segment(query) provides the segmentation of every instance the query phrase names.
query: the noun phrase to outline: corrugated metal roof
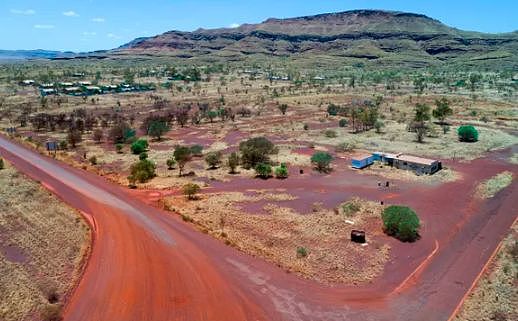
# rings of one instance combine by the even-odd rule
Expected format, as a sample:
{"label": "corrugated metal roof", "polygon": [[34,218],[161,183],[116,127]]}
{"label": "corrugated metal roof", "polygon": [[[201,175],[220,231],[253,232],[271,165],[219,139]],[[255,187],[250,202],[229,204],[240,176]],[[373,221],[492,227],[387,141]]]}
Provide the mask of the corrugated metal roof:
{"label": "corrugated metal roof", "polygon": [[428,159],[414,156],[406,155],[401,155],[396,158],[399,160],[400,160],[412,163],[424,165],[431,165],[436,162],[436,160]]}

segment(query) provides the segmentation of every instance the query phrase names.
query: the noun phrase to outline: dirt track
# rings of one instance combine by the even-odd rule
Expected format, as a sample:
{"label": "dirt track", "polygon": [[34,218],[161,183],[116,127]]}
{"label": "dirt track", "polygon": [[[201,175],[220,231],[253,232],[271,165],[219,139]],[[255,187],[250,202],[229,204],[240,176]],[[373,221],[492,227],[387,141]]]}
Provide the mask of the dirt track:
{"label": "dirt track", "polygon": [[[518,186],[516,182],[486,203],[474,202],[469,194],[478,180],[505,169],[516,172],[516,167],[503,163],[498,156],[459,166],[469,179],[447,185],[440,193],[419,195],[431,190],[400,191],[393,196],[398,202],[409,203],[425,216],[426,224],[419,246],[401,244],[395,251],[393,261],[387,265],[384,276],[372,284],[360,287],[341,286],[327,287],[290,275],[263,261],[248,257],[196,231],[171,215],[144,204],[120,188],[84,171],[74,169],[12,143],[0,137],[0,153],[21,171],[38,180],[69,204],[79,209],[92,219],[95,230],[95,241],[91,257],[82,280],[69,300],[65,315],[67,320],[326,320],[447,320],[517,216]],[[422,262],[434,249],[438,250],[428,261]],[[408,279],[418,266],[422,267]]]}

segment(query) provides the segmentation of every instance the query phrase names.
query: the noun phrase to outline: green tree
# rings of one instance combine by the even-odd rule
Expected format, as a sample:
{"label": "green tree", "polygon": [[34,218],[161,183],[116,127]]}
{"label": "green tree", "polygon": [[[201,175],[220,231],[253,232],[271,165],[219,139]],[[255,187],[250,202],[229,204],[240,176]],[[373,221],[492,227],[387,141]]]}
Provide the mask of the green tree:
{"label": "green tree", "polygon": [[395,237],[402,241],[415,241],[419,237],[418,230],[419,232],[420,222],[418,216],[412,209],[404,206],[393,205],[388,207],[383,211],[382,216],[385,231],[387,234]]}
{"label": "green tree", "polygon": [[277,150],[273,143],[264,137],[256,137],[240,143],[239,149],[241,153],[241,162],[244,168],[249,169],[256,166],[259,163],[270,163],[269,155],[273,154],[277,152]]}
{"label": "green tree", "polygon": [[447,117],[453,114],[453,110],[450,108],[450,104],[448,100],[448,99],[444,98],[444,97],[440,99],[435,101],[436,108],[434,109],[432,113],[435,118],[439,120],[442,125]]}
{"label": "green tree", "polygon": [[416,93],[421,94],[423,93],[425,88],[427,87],[426,80],[424,76],[420,75],[414,79],[414,86]]}
{"label": "green tree", "polygon": [[479,134],[475,127],[471,125],[464,125],[459,127],[457,131],[459,139],[462,142],[474,142],[478,141],[478,136]]}
{"label": "green tree", "polygon": [[415,107],[414,124],[416,132],[417,140],[421,144],[428,128],[426,122],[431,119],[430,110],[430,106],[423,104],[418,103]]}
{"label": "green tree", "polygon": [[198,144],[195,144],[190,147],[192,155],[195,156],[199,157],[202,156],[203,152],[203,146]]}
{"label": "green tree", "polygon": [[282,179],[287,178],[289,173],[288,174],[288,169],[286,164],[282,162],[280,166],[275,168],[275,176],[280,179]]}
{"label": "green tree", "polygon": [[143,183],[147,181],[155,176],[155,172],[156,166],[153,162],[147,159],[143,159],[133,164],[130,169],[130,175],[127,179],[131,182],[129,183],[137,181]]}
{"label": "green tree", "polygon": [[170,130],[169,126],[168,126],[167,122],[159,120],[157,120],[152,122],[149,126],[148,133],[149,136],[153,137],[159,141],[161,140],[162,136]]}
{"label": "green tree", "polygon": [[376,133],[381,133],[381,129],[385,126],[383,122],[383,121],[378,119],[378,120],[375,121],[374,126],[374,127],[376,131]]}
{"label": "green tree", "polygon": [[189,200],[193,200],[196,199],[196,195],[200,190],[200,186],[196,184],[192,183],[187,183],[189,184],[185,184],[182,188],[183,193]]}
{"label": "green tree", "polygon": [[341,119],[340,119],[339,123],[339,127],[346,127],[348,123],[347,119],[343,118]]}
{"label": "green tree", "polygon": [[82,136],[80,131],[74,128],[75,129],[70,129],[67,135],[67,140],[73,149],[74,148],[82,141]]}
{"label": "green tree", "polygon": [[215,152],[210,152],[206,155],[205,159],[206,163],[210,166],[211,169],[214,169],[218,167],[221,163],[222,153],[219,151]]}
{"label": "green tree", "polygon": [[260,177],[264,179],[266,179],[270,177],[272,173],[272,168],[270,164],[266,163],[258,163],[255,167],[256,174]]}
{"label": "green tree", "polygon": [[176,146],[173,154],[176,161],[177,161],[179,169],[179,175],[181,176],[184,168],[186,164],[190,161],[192,157],[191,148],[190,148],[186,146],[182,146],[178,145],[180,146]]}
{"label": "green tree", "polygon": [[336,116],[338,113],[340,109],[339,106],[338,106],[334,104],[329,104],[327,108],[327,113],[331,116]]}
{"label": "green tree", "polygon": [[148,147],[148,143],[146,139],[138,139],[131,145],[131,149],[132,153],[138,155],[144,152]]}
{"label": "green tree", "polygon": [[240,159],[238,153],[234,152],[232,152],[229,156],[227,162],[227,164],[230,169],[230,173],[233,174],[234,174],[237,167],[240,163]]}
{"label": "green tree", "polygon": [[314,153],[311,158],[311,162],[316,168],[319,172],[328,172],[330,169],[330,165],[333,159],[332,155],[326,152],[322,152],[320,151],[315,153]]}

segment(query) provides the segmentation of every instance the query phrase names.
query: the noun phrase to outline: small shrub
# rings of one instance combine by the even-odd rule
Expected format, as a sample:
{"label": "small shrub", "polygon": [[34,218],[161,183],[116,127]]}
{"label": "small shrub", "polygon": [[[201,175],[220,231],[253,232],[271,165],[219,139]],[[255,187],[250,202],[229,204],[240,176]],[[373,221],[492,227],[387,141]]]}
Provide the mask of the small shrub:
{"label": "small shrub", "polygon": [[183,194],[190,200],[196,199],[196,195],[199,191],[200,190],[200,186],[196,184],[192,183],[187,183],[189,184],[185,184],[182,188]]}
{"label": "small shrub", "polygon": [[340,119],[339,123],[339,127],[346,127],[348,124],[348,120],[344,118]]}
{"label": "small shrub", "polygon": [[284,163],[282,163],[279,167],[275,168],[275,176],[280,179],[284,179],[288,177],[288,169],[286,164]]}
{"label": "small shrub", "polygon": [[148,148],[148,144],[147,140],[143,139],[139,139],[132,143],[131,145],[131,149],[132,153],[138,155],[142,153]]}
{"label": "small shrub", "polygon": [[298,246],[296,251],[297,255],[298,258],[302,258],[307,257],[308,253],[306,248]]}
{"label": "small shrub", "polygon": [[174,158],[170,158],[166,160],[166,164],[168,168],[168,170],[170,170],[174,169],[174,168],[176,164],[176,160]]}
{"label": "small shrub", "polygon": [[139,160],[144,160],[148,158],[148,154],[145,152],[143,152],[139,154]]}
{"label": "small shrub", "polygon": [[393,205],[388,207],[383,211],[382,216],[385,231],[387,234],[395,237],[402,241],[407,241],[411,242],[417,240],[419,236],[418,232],[420,225],[419,219],[416,213],[411,209],[409,207]]}
{"label": "small shrub", "polygon": [[309,125],[308,124],[304,124],[303,127],[303,128],[305,131],[309,130]]}
{"label": "small shrub", "polygon": [[156,167],[154,163],[150,160],[144,159],[132,165],[130,170],[131,174],[128,178],[130,181],[143,183],[147,181],[155,176],[155,171]]}
{"label": "small shrub", "polygon": [[336,131],[332,130],[326,130],[324,133],[327,138],[336,138],[337,136],[337,135]]}
{"label": "small shrub", "polygon": [[3,158],[0,157],[0,170],[4,169],[5,167],[4,161]]}
{"label": "small shrub", "polygon": [[255,166],[256,175],[257,174],[260,178],[266,179],[270,177],[272,173],[272,168],[270,164],[264,163],[260,163]]}
{"label": "small shrub", "polygon": [[198,144],[191,146],[190,148],[192,155],[198,157],[202,156],[203,152],[203,146]]}
{"label": "small shrub", "polygon": [[89,160],[90,164],[93,165],[97,165],[97,159],[95,155],[94,155],[90,157]]}
{"label": "small shrub", "polygon": [[478,132],[474,126],[470,125],[464,125],[459,127],[457,132],[458,134],[459,140],[462,142],[474,142],[478,141]]}
{"label": "small shrub", "polygon": [[356,143],[354,142],[342,142],[335,147],[336,152],[346,152],[353,151],[356,147]]}
{"label": "small shrub", "polygon": [[342,209],[344,214],[349,217],[352,216],[360,210],[360,206],[355,202],[353,200],[342,205]]}
{"label": "small shrub", "polygon": [[118,154],[122,153],[122,148],[123,150],[124,145],[120,143],[119,143],[115,145],[117,153],[120,153]]}
{"label": "small shrub", "polygon": [[218,151],[219,152],[211,152],[206,155],[205,160],[211,169],[214,169],[218,167],[221,163],[222,154]]}

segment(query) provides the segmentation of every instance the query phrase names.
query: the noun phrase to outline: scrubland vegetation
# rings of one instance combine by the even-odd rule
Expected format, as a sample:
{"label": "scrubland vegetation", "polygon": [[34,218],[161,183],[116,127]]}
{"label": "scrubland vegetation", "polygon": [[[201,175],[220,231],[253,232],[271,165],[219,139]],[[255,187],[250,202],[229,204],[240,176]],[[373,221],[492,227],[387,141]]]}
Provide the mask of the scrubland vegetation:
{"label": "scrubland vegetation", "polygon": [[90,247],[90,233],[87,225],[77,212],[67,207],[36,183],[25,177],[9,165],[0,172],[0,319],[7,321],[30,320],[61,320],[61,311],[65,296],[69,294],[79,277]]}

